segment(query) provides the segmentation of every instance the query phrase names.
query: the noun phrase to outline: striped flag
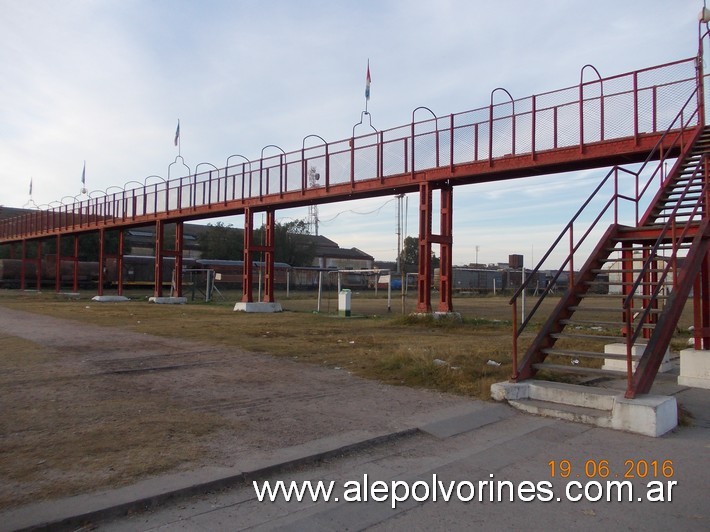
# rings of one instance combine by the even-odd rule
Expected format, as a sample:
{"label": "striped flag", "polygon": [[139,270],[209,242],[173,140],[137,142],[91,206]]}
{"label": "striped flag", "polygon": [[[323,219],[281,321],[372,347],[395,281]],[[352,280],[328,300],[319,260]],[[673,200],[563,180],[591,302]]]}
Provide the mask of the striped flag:
{"label": "striped flag", "polygon": [[174,145],[177,146],[178,146],[180,135],[180,123],[178,119],[178,121],[174,139]]}
{"label": "striped flag", "polygon": [[369,64],[369,58],[368,60],[367,66],[366,81],[365,94],[366,100],[370,100],[370,92],[371,78]]}

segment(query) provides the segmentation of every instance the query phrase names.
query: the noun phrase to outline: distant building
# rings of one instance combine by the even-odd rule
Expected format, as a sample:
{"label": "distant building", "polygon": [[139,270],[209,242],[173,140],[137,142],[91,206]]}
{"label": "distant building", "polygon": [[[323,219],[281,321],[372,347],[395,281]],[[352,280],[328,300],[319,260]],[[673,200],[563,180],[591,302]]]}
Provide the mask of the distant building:
{"label": "distant building", "polygon": [[313,263],[313,267],[340,269],[372,269],[374,266],[374,257],[357,248],[340,248],[337,243],[321,235],[315,236],[309,234],[306,238],[315,240],[315,258]]}

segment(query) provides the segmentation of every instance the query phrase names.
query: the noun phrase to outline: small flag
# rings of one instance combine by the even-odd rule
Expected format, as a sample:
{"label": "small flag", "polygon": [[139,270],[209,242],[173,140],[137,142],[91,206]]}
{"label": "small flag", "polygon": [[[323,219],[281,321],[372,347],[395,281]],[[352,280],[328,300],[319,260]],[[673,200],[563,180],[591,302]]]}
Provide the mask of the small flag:
{"label": "small flag", "polygon": [[86,164],[84,160],[84,165],[83,167],[81,181],[82,185],[85,185],[85,170]]}
{"label": "small flag", "polygon": [[366,100],[370,100],[370,92],[371,78],[369,64],[369,58],[368,60],[367,68],[366,81],[365,94]]}
{"label": "small flag", "polygon": [[180,124],[178,119],[178,121],[174,139],[174,145],[177,146],[178,146],[178,144],[180,136]]}
{"label": "small flag", "polygon": [[32,196],[33,184],[32,179],[31,177],[29,188],[29,195]]}

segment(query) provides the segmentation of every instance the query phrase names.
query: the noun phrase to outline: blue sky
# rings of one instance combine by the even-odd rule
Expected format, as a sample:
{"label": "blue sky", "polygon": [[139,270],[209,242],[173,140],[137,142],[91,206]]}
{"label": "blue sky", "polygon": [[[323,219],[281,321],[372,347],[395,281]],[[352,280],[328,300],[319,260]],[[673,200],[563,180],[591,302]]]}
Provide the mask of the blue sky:
{"label": "blue sky", "polygon": [[[372,82],[369,109],[374,127],[384,130],[408,123],[416,106],[427,106],[440,116],[486,106],[493,88],[504,87],[516,98],[578,84],[582,66],[592,63],[604,77],[695,55],[700,0],[595,1],[511,0],[289,1],[145,0],[0,0],[0,179],[3,184],[0,204],[21,207],[28,202],[29,179],[33,181],[33,201],[39,205],[78,194],[84,159],[89,190],[103,190],[154,174],[165,177],[178,152],[172,143],[177,120],[181,120],[181,153],[191,170],[204,161],[222,167],[228,155],[239,153],[256,160],[265,145],[276,144],[288,152],[300,148],[304,137],[315,133],[331,142],[349,137],[364,107],[365,68],[370,60]],[[526,262],[542,254],[605,170],[455,188],[454,195],[454,263],[465,264],[478,258],[480,262],[504,262],[510,253],[526,254]],[[357,247],[384,261],[396,258],[396,202],[379,198],[319,206],[320,232],[345,247]],[[417,196],[409,197],[408,235],[417,236]],[[306,218],[306,208],[277,211],[277,219]],[[241,227],[241,216],[223,220]]]}

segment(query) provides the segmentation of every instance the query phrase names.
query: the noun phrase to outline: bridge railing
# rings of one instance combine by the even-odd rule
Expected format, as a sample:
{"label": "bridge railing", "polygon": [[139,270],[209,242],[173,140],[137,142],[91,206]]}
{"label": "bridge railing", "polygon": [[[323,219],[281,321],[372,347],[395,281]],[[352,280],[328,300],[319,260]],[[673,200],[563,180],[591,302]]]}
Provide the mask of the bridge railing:
{"label": "bridge railing", "polygon": [[[667,129],[695,89],[695,57],[611,77],[585,81],[583,67],[579,85],[518,99],[504,89],[494,89],[488,105],[471,111],[441,116],[424,107],[415,109],[410,124],[329,143],[315,134],[305,138],[301,149],[287,153],[275,146],[266,146],[258,159],[250,160],[242,156],[230,156],[222,169],[212,165],[204,171],[166,181],[161,178],[137,187],[0,221],[0,241],[9,241],[66,231],[76,231],[134,222],[145,222],[162,214],[180,216],[197,210],[223,212],[259,198],[274,207],[285,194],[299,193],[316,201],[333,187],[378,180],[387,187],[387,178],[463,164],[480,163],[492,165],[496,159],[529,154],[533,159],[540,153],[552,150],[577,147],[582,153],[588,144],[656,133]],[[310,173],[319,175],[317,180],[308,179]]]}
{"label": "bridge railing", "polygon": [[[585,249],[595,231],[599,232],[610,224],[625,224],[637,227],[642,220],[642,214],[650,206],[657,191],[663,186],[664,172],[669,161],[679,165],[682,161],[676,159],[676,154],[681,153],[688,147],[684,144],[685,132],[697,128],[700,122],[700,109],[697,98],[702,94],[696,80],[695,87],[670,122],[654,148],[643,163],[635,171],[616,165],[608,172],[574,215],[536,265],[526,272],[526,277],[510,300],[513,319],[513,379],[518,378],[518,340],[527,327],[534,319],[538,310],[566,273],[568,280],[569,290],[573,290],[576,277],[575,269],[588,257],[589,250]],[[532,300],[530,310],[522,316],[519,323],[519,306],[527,289],[531,289],[549,258],[556,254],[561,255],[563,259],[560,267],[547,282],[547,286]],[[669,220],[664,231],[671,225]],[[653,96],[658,96],[655,89]],[[654,125],[658,123],[654,118]]]}

